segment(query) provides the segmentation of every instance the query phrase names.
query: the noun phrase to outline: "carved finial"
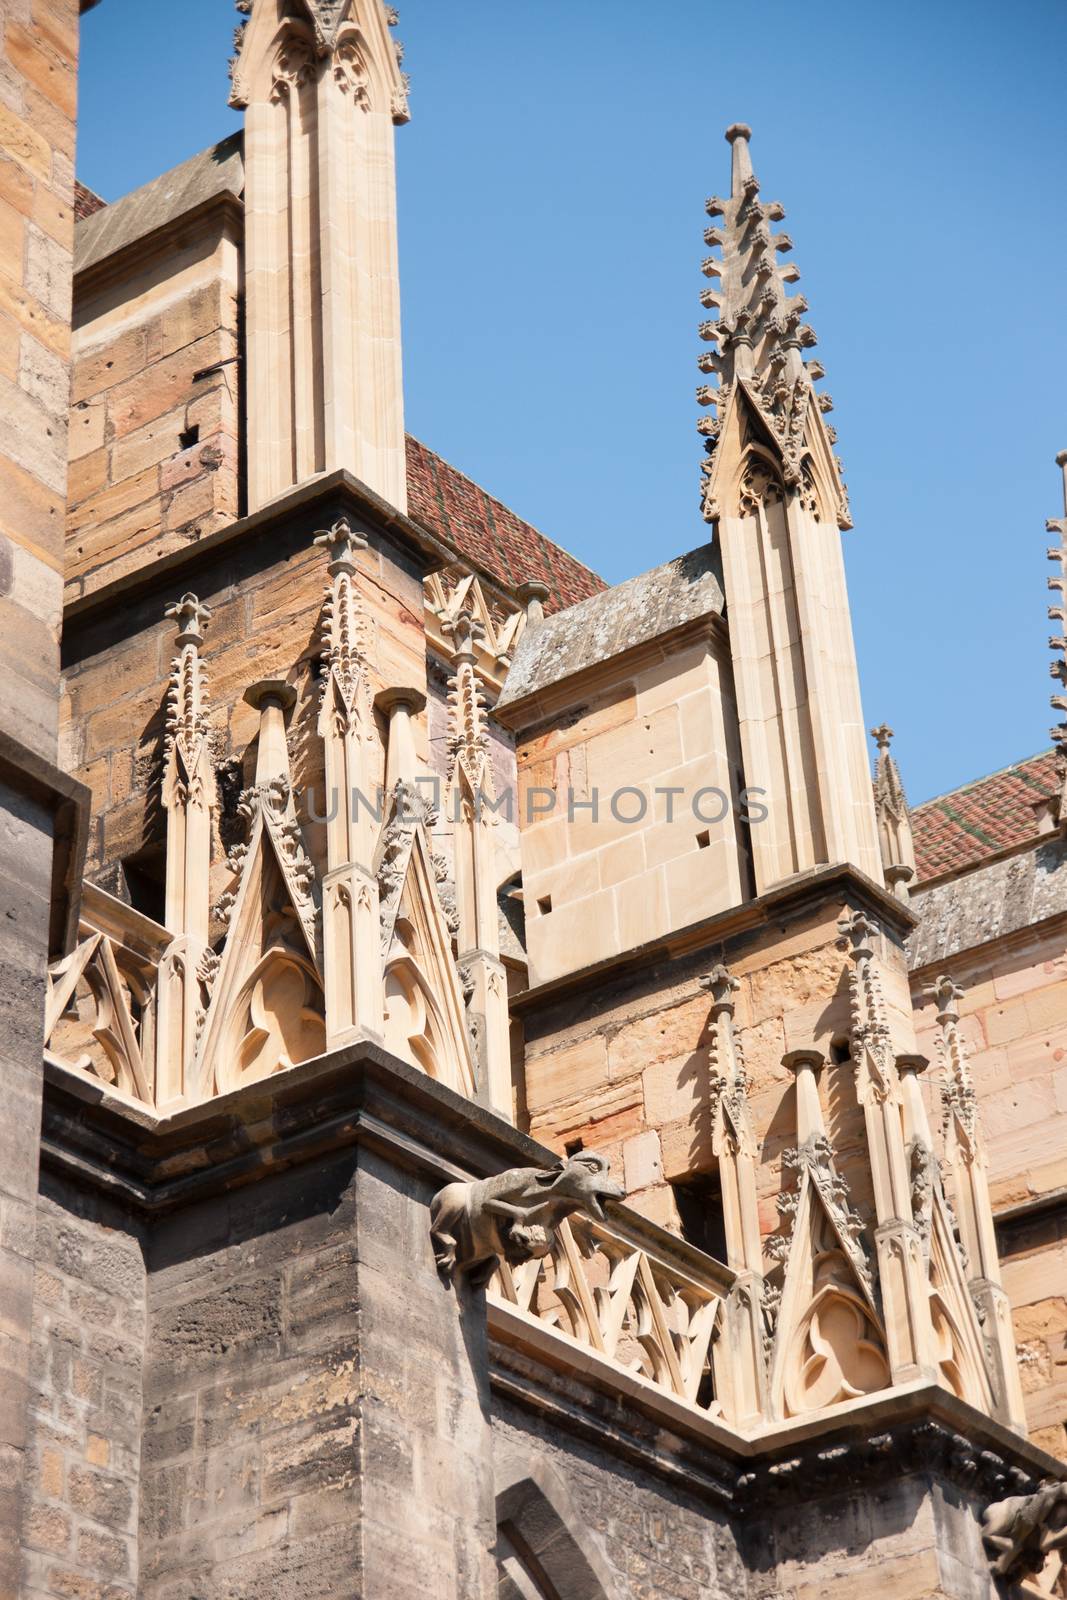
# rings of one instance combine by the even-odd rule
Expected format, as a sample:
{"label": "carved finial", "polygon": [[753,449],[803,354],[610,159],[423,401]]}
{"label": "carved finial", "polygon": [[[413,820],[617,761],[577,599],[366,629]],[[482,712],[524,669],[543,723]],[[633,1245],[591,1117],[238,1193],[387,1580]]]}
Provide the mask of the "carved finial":
{"label": "carved finial", "polygon": [[466,662],[472,664],[476,661],[475,645],[482,643],[485,638],[485,629],[480,619],[476,618],[470,608],[465,605],[452,617],[442,623],[443,630],[452,638],[457,663]]}
{"label": "carved finial", "polygon": [[815,331],[801,319],[808,306],[802,296],[789,297],[785,285],[800,276],[794,265],[779,266],[776,255],[792,247],[788,236],[773,234],[770,224],[785,216],[778,202],[761,202],[750,154],[751,129],[737,122],[725,131],[732,148],[730,198],[714,196],[706,202],[709,215],[722,218],[722,226],[706,230],[707,244],[720,247],[723,255],[704,258],[703,276],[720,278],[720,287],[700,291],[704,308],[720,314],[700,323],[700,338],[718,344],[720,354],[700,367],[720,374],[719,391],[703,390],[700,403],[717,405],[718,419],[700,418],[697,426],[705,441],[703,511],[707,521],[719,516],[715,460],[729,409],[738,401],[738,383],[743,384],[748,403],[756,408],[779,455],[781,475],[789,492],[800,495],[816,515],[835,516],[840,526],[848,526],[847,498],[839,469],[831,465],[818,486],[810,463],[814,455],[834,463],[831,450],[813,452],[811,434],[829,429],[821,417],[831,404],[815,395],[812,384],[823,372],[816,362],[805,362],[803,352],[816,344]]}
{"label": "carved finial", "polygon": [[959,1002],[965,992],[952,978],[943,974],[931,988],[929,992],[936,1001],[938,1007],[937,1018],[938,1023],[959,1022]]}
{"label": "carved finial", "polygon": [[191,593],[186,593],[176,602],[167,607],[164,614],[167,618],[176,620],[178,624],[177,642],[180,647],[191,644],[199,648],[204,643],[204,631],[211,616],[211,609]]}
{"label": "carved finial", "polygon": [[733,976],[724,964],[718,963],[709,974],[700,978],[700,987],[712,996],[713,1004],[713,1017],[725,1014],[733,1016],[735,1009],[735,1001],[734,997],[740,988],[740,980]]}
{"label": "carved finial", "polygon": [[1049,637],[1049,647],[1055,654],[1050,666],[1050,674],[1059,686],[1050,698],[1051,707],[1062,719],[1049,732],[1056,749],[1059,792],[1054,801],[1056,817],[1061,827],[1067,827],[1067,451],[1061,451],[1054,457],[1062,473],[1064,513],[1062,517],[1049,520],[1046,525],[1048,532],[1059,534],[1059,543],[1048,548],[1047,554],[1058,570],[1048,580],[1048,587],[1055,597],[1054,603],[1048,607],[1048,618],[1057,625],[1057,631]]}
{"label": "carved finial", "polygon": [[973,1148],[977,1133],[977,1101],[965,1042],[960,1026],[959,1003],[965,992],[950,976],[942,974],[927,991],[937,1005],[936,1019],[938,1028],[937,1049],[948,1079],[941,1089],[946,1119],[956,1118],[958,1129],[969,1148]]}
{"label": "carved finial", "polygon": [[[165,608],[165,616],[177,623],[178,654],[173,658],[166,714],[165,765],[170,769],[175,751],[180,745],[186,765],[193,761],[195,744],[207,733],[207,695],[204,668],[198,652],[204,641],[204,631],[212,613],[193,593],[186,593],[176,602]],[[179,783],[177,792],[184,799],[184,788]],[[165,793],[175,786],[165,780]]]}
{"label": "carved finial", "polygon": [[328,571],[332,577],[340,573],[354,574],[357,569],[356,552],[368,548],[368,541],[364,535],[353,530],[346,517],[342,515],[329,529],[317,533],[314,537],[314,544],[325,548],[329,555]]}
{"label": "carved finial", "polygon": [[[330,529],[316,534],[313,542],[327,551],[329,580],[324,611],[321,700],[324,718],[339,716],[346,727],[360,721],[370,734],[368,659],[370,647],[368,621],[362,605],[358,584],[357,552],[367,548],[367,539],[360,533],[353,531],[347,519],[341,516]],[[329,731],[324,721],[319,732]]]}
{"label": "carved finial", "polygon": [[477,672],[474,645],[484,638],[484,628],[468,608],[462,608],[445,627],[453,638],[456,658],[456,674],[449,679],[449,784],[455,780],[458,767],[463,770],[474,794],[492,788],[492,772],[487,753],[489,741],[486,719],[486,706]]}
{"label": "carved finial", "polygon": [[870,730],[878,749],[874,785],[874,798],[883,868],[887,884],[898,898],[906,903],[909,898],[909,884],[915,875],[916,865],[909,807],[897,765],[889,749],[894,732],[885,722]]}

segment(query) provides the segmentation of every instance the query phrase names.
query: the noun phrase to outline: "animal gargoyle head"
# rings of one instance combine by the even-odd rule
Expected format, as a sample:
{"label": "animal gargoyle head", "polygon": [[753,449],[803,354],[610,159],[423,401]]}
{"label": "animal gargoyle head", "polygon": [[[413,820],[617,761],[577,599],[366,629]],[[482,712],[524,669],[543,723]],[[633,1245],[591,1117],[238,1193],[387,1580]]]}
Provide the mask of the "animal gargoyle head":
{"label": "animal gargoyle head", "polygon": [[546,1191],[546,1198],[565,1203],[567,1209],[584,1211],[598,1220],[606,1221],[603,1202],[607,1200],[621,1200],[626,1196],[623,1186],[609,1177],[609,1162],[602,1156],[592,1151],[582,1151],[571,1156],[557,1171],[545,1173],[538,1181]]}

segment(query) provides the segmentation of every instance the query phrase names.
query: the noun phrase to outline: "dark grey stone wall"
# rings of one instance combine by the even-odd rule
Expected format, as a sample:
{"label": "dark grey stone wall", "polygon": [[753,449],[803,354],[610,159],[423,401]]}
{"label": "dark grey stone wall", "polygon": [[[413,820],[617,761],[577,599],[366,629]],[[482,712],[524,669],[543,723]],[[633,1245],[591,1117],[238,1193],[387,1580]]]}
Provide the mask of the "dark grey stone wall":
{"label": "dark grey stone wall", "polygon": [[980,1504],[957,1488],[921,1472],[876,1483],[858,1483],[850,1490],[822,1494],[813,1478],[801,1495],[749,1518],[744,1530],[744,1545],[749,1572],[748,1600],[853,1600],[858,1583],[866,1594],[941,1600],[995,1600],[995,1591],[980,1536]]}
{"label": "dark grey stone wall", "polygon": [[143,1600],[336,1600],[361,1594],[379,1600],[490,1600],[492,1572],[492,1479],[485,1409],[484,1332],[472,1305],[464,1314],[435,1277],[425,1211],[433,1187],[408,1179],[364,1150],[273,1177],[182,1211],[156,1225],[150,1249],[149,1327],[145,1367],[145,1431],[141,1529]]}
{"label": "dark grey stone wall", "polygon": [[137,1592],[137,1536],[142,1418],[141,1372],[145,1319],[145,1271],[140,1230],[117,1207],[44,1174],[37,1215],[33,1363],[25,1494],[23,1589],[24,1600],[131,1600]]}
{"label": "dark grey stone wall", "polygon": [[724,1513],[663,1479],[633,1467],[597,1447],[541,1421],[535,1414],[495,1398],[493,1409],[493,1451],[501,1479],[508,1478],[517,1462],[544,1462],[569,1493],[574,1524],[591,1532],[616,1586],[609,1600],[691,1600],[729,1596],[737,1600],[747,1594],[747,1579],[733,1529]]}
{"label": "dark grey stone wall", "polygon": [[42,1056],[52,857],[52,823],[45,809],[0,782],[0,1158],[0,1595],[16,1594],[19,1565],[19,1485],[24,1476],[28,1431],[35,1210],[40,1132]]}

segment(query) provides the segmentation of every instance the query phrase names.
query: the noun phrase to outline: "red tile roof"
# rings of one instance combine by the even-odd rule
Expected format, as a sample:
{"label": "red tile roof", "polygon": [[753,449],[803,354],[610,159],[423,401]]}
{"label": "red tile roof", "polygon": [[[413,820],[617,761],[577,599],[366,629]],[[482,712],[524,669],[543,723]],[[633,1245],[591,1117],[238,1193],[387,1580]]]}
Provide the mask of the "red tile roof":
{"label": "red tile roof", "polygon": [[74,204],[75,216],[77,220],[83,220],[106,206],[107,202],[78,180],[75,180],[75,197]]}
{"label": "red tile roof", "polygon": [[911,816],[919,882],[971,867],[985,859],[1027,842],[1038,834],[1034,803],[1058,791],[1055,751],[1049,750],[915,807]]}
{"label": "red tile roof", "polygon": [[407,470],[410,516],[454,548],[461,557],[509,591],[528,579],[545,583],[551,594],[545,610],[560,610],[606,589],[605,581],[412,436],[407,435]]}

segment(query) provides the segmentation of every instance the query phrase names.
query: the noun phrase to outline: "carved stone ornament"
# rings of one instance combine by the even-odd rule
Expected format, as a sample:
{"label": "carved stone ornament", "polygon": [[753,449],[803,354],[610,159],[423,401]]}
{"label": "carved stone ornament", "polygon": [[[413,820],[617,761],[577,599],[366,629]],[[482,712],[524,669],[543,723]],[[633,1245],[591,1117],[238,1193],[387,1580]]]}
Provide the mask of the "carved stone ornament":
{"label": "carved stone ornament", "polygon": [[994,1575],[1012,1584],[1034,1577],[1037,1581],[1037,1588],[1027,1585],[1027,1593],[1063,1595],[1063,1552],[1067,1545],[1067,1483],[1045,1480],[1034,1493],[1008,1497],[990,1505],[983,1516],[982,1535]]}
{"label": "carved stone ornament", "polygon": [[594,1152],[582,1151],[555,1168],[515,1168],[483,1180],[451,1183],[437,1193],[431,1204],[431,1235],[438,1271],[450,1282],[458,1271],[474,1286],[484,1286],[503,1260],[511,1267],[547,1256],[555,1245],[558,1224],[577,1211],[605,1221],[603,1201],[624,1199],[624,1188],[608,1176],[609,1161]]}
{"label": "carved stone ornament", "polygon": [[[729,435],[728,410],[743,396],[774,446],[783,483],[821,521],[834,509],[840,526],[849,526],[847,496],[840,468],[830,450],[823,414],[832,408],[832,399],[813,390],[814,379],[823,375],[820,363],[804,360],[801,352],[817,343],[814,330],[801,320],[808,307],[804,295],[786,295],[785,286],[800,277],[795,265],[778,266],[777,255],[792,249],[788,235],[774,233],[768,224],[785,217],[781,204],[759,200],[759,183],[751,168],[748,128],[735,124],[725,135],[732,146],[732,178],[729,198],[713,197],[707,201],[708,214],[723,218],[723,225],[705,230],[706,244],[721,249],[721,257],[706,257],[701,268],[704,278],[719,280],[717,287],[700,290],[701,305],[719,314],[698,325],[700,339],[718,345],[720,354],[701,368],[720,374],[720,389],[702,391],[700,404],[717,406],[717,420],[701,419],[697,429],[704,435],[707,458],[703,464],[702,512],[706,520],[715,521],[720,513],[716,463],[722,437]],[[823,464],[820,474],[812,468],[816,456]]]}

